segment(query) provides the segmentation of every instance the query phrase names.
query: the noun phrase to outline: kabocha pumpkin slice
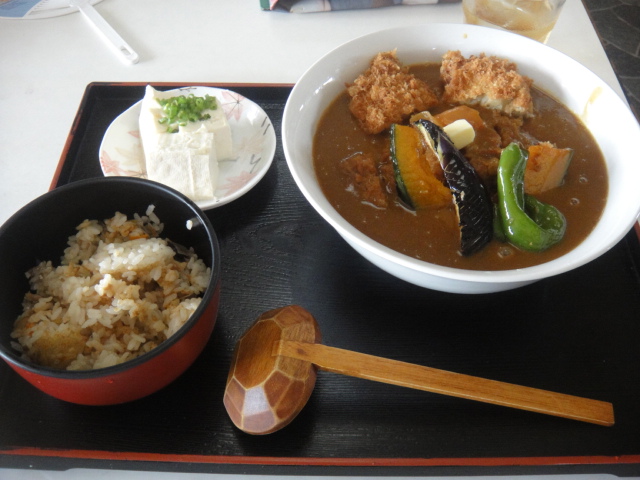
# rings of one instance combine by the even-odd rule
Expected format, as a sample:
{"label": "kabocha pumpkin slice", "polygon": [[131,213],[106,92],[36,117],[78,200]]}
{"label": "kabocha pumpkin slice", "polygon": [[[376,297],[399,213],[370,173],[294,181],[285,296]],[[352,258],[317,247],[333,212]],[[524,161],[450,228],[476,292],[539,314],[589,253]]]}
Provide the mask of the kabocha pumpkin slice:
{"label": "kabocha pumpkin slice", "polygon": [[528,149],[529,156],[526,167],[524,179],[525,193],[532,195],[536,195],[559,186],[563,183],[568,168],[573,156],[573,150],[568,148],[562,149],[556,148],[551,143],[546,142],[531,146]]}
{"label": "kabocha pumpkin slice", "polygon": [[[394,167],[398,191],[403,201],[416,209],[435,207],[442,207],[450,204],[452,199],[451,192],[435,174],[427,156],[429,152],[424,148],[419,132],[410,126],[395,124],[391,128],[391,156]],[[437,159],[433,159],[434,164],[438,163]]]}
{"label": "kabocha pumpkin slice", "polygon": [[485,127],[484,121],[477,110],[465,105],[460,105],[444,111],[434,116],[432,121],[441,127],[443,127],[459,120],[467,120],[476,131]]}
{"label": "kabocha pumpkin slice", "polygon": [[466,256],[470,255],[482,249],[493,237],[493,206],[482,182],[472,166],[454,145],[452,141],[442,129],[434,123],[426,120],[420,120],[413,125],[421,132],[426,144],[438,157],[442,166],[446,181],[452,194],[458,215],[461,235],[460,240],[460,252]]}

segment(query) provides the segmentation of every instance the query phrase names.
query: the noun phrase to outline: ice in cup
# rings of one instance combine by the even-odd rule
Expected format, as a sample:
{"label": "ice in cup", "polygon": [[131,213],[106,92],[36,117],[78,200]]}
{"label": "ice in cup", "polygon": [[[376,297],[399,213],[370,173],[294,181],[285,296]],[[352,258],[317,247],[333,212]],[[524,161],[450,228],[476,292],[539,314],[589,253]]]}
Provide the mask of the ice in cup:
{"label": "ice in cup", "polygon": [[546,43],[559,15],[565,0],[462,0],[465,23],[492,27],[510,31]]}

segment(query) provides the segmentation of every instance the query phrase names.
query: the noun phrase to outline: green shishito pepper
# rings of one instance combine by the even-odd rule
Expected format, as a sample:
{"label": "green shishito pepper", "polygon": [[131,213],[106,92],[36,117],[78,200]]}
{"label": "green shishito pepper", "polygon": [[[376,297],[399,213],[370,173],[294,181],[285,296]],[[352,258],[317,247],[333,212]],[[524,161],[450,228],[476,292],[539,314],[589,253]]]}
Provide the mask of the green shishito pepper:
{"label": "green shishito pepper", "polygon": [[524,174],[529,152],[520,148],[515,142],[503,150],[500,158],[497,177],[498,185],[498,197],[497,214],[499,218],[498,224],[507,240],[518,248],[530,251],[543,251],[556,244],[563,238],[566,228],[566,220],[563,214],[553,206],[542,202],[530,195],[524,193]]}

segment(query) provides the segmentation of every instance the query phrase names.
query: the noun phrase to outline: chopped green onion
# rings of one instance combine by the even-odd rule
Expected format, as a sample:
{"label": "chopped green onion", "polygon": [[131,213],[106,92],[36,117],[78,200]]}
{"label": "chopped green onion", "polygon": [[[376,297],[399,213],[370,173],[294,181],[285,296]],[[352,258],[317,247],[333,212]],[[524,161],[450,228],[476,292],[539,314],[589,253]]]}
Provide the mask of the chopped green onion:
{"label": "chopped green onion", "polygon": [[160,124],[167,125],[167,133],[175,133],[179,130],[179,126],[184,126],[189,122],[203,121],[212,117],[207,113],[202,113],[206,110],[213,110],[217,109],[217,104],[216,97],[206,95],[203,97],[196,97],[193,93],[186,96],[182,95],[165,99],[159,99],[157,100],[162,108],[163,116],[158,120]]}

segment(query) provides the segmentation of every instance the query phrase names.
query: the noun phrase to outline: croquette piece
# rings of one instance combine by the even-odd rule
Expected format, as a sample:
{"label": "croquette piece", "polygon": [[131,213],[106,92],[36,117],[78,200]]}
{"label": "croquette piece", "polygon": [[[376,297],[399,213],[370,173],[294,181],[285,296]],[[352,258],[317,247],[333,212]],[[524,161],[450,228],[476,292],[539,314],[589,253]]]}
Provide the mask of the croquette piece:
{"label": "croquette piece", "polygon": [[358,152],[342,160],[340,166],[343,172],[347,175],[350,184],[349,188],[363,201],[380,208],[385,208],[389,206],[391,193],[395,191],[395,181],[393,175],[393,167],[389,159],[384,159],[385,161],[378,163],[371,154]]}
{"label": "croquette piece", "polygon": [[449,51],[443,57],[441,69],[441,78],[445,82],[443,100],[450,103],[459,104],[479,105],[491,109],[498,110],[508,115],[518,117],[529,117],[534,114],[534,110],[530,90],[532,83],[531,79],[518,73],[516,65],[508,60],[482,54],[465,59],[459,51]]}
{"label": "croquette piece", "polygon": [[438,104],[438,98],[429,85],[408,72],[406,67],[401,66],[395,51],[379,53],[372,61],[369,68],[355,80],[353,84],[347,85],[350,98],[349,108],[352,114],[357,118],[362,129],[366,132],[372,134],[377,134],[388,128],[394,123],[400,123],[410,116],[414,112],[426,110]]}
{"label": "croquette piece", "polygon": [[516,142],[524,146],[528,145],[535,141],[532,137],[522,130],[523,123],[524,121],[522,117],[512,117],[495,110],[485,110],[482,116],[487,126],[497,132],[501,138],[501,147],[506,148],[511,142]]}

